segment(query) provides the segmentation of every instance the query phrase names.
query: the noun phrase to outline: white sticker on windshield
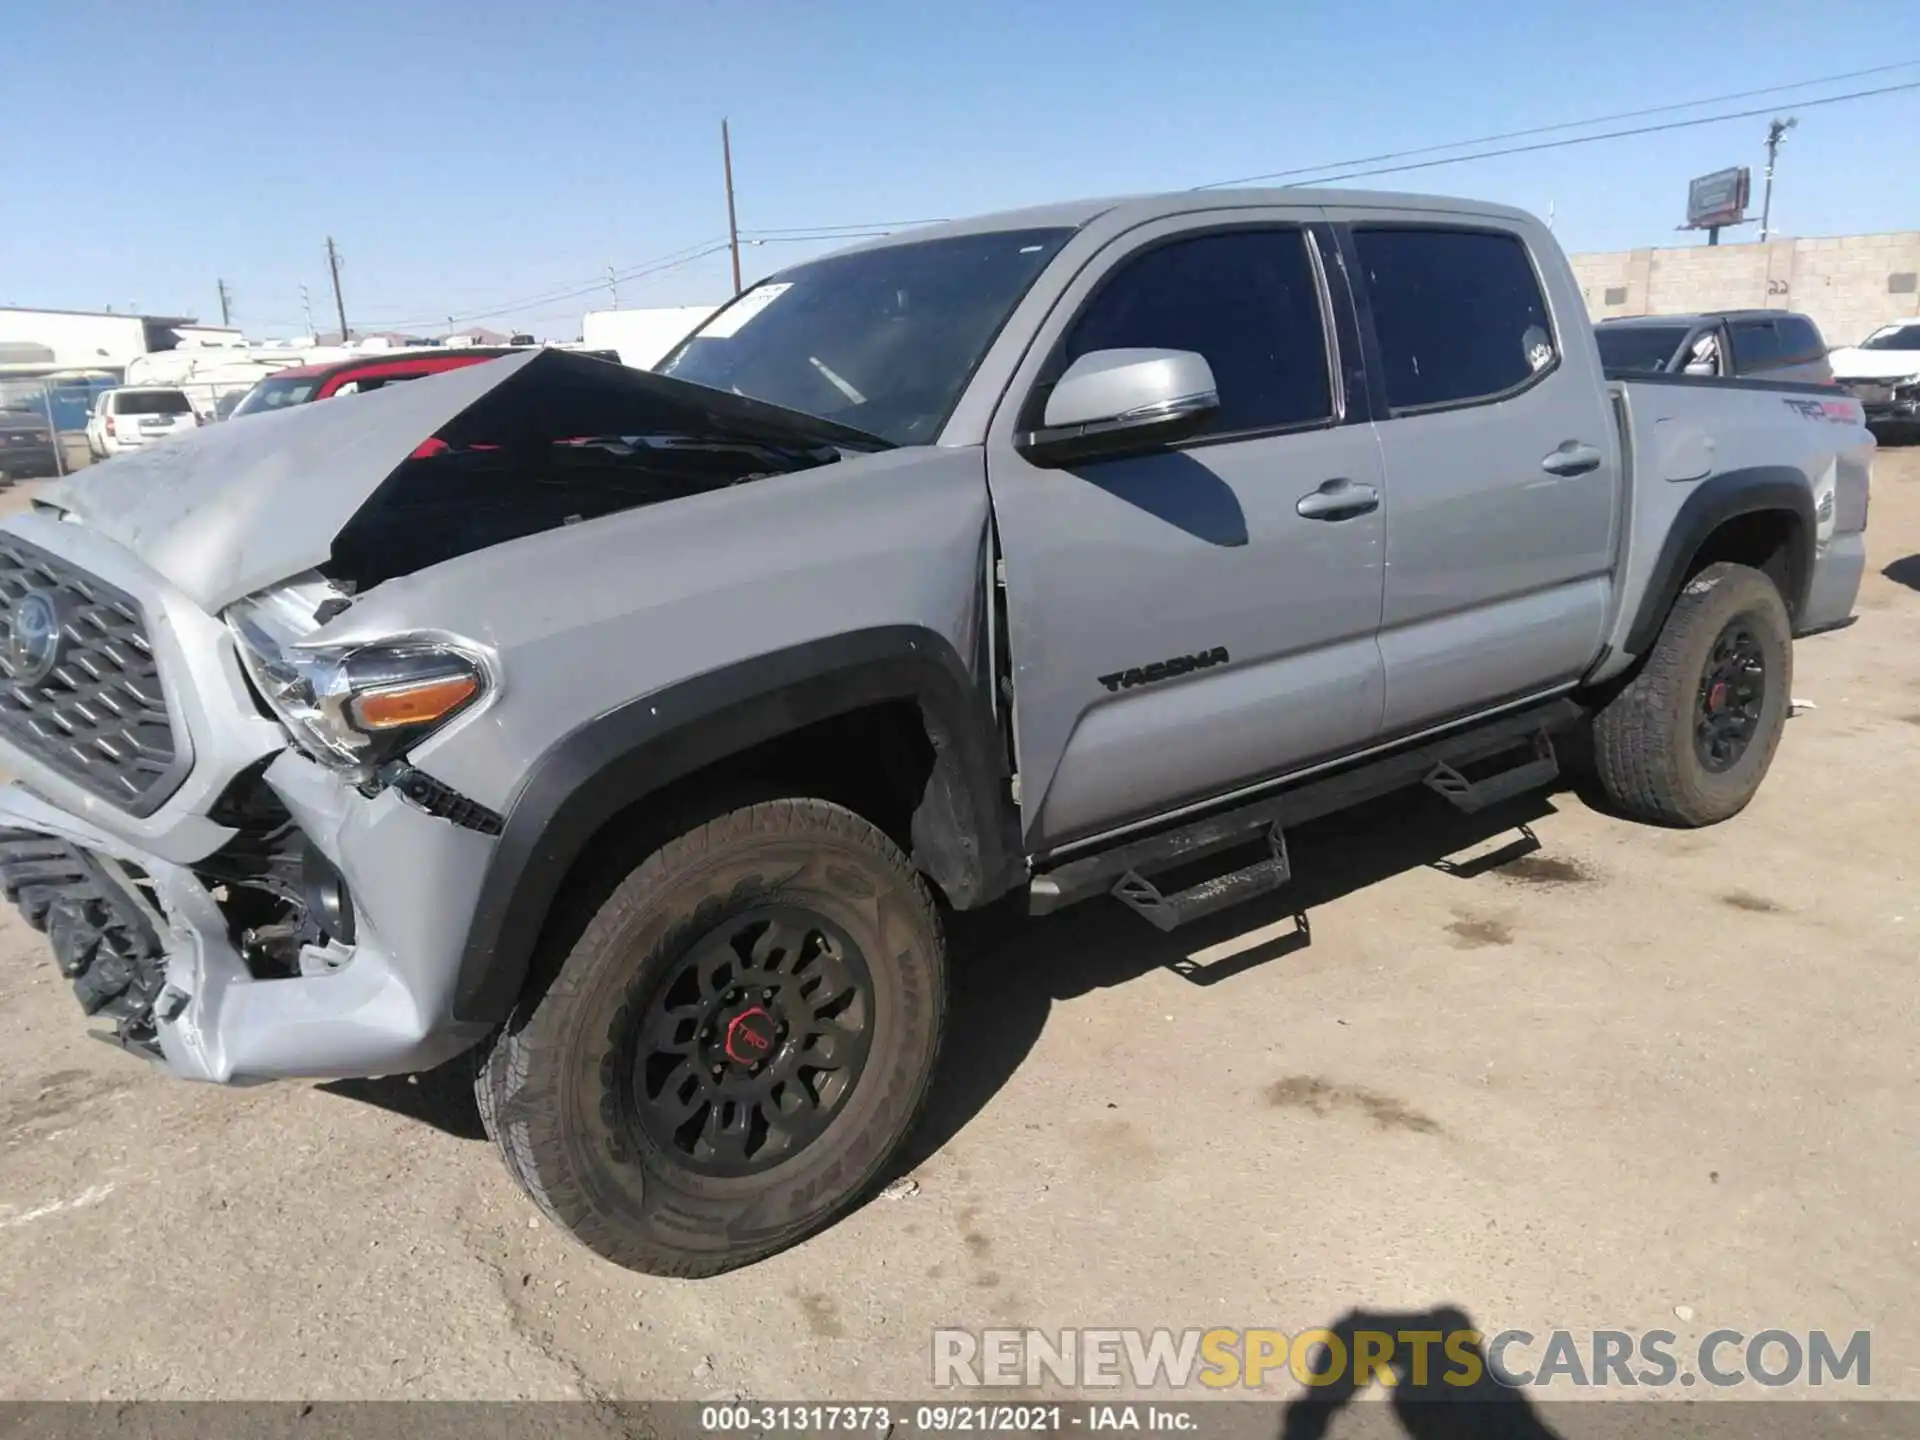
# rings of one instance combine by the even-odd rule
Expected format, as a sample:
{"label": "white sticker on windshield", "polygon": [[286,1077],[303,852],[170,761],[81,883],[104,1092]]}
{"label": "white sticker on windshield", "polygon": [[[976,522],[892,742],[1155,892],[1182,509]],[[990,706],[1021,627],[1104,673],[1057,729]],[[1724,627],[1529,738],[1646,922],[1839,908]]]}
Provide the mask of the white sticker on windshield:
{"label": "white sticker on windshield", "polygon": [[747,324],[791,287],[791,282],[762,285],[749,292],[723,311],[708,325],[697,333],[697,338],[732,338]]}

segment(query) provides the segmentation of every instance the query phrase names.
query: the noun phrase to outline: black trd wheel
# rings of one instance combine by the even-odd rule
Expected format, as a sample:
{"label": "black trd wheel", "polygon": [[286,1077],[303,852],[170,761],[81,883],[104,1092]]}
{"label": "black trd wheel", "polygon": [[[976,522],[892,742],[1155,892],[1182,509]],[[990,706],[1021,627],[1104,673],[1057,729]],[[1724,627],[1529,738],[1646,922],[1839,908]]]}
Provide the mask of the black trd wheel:
{"label": "black trd wheel", "polygon": [[1639,818],[1678,826],[1699,826],[1724,820],[1746,807],[1765,776],[1781,736],[1790,702],[1792,655],[1790,624],[1785,605],[1772,581],[1758,570],[1716,563],[1684,586],[1640,672],[1595,716],[1594,761],[1607,796],[1623,810]]}
{"label": "black trd wheel", "polygon": [[716,1273],[763,1257],[823,1227],[861,1195],[905,1136],[925,1097],[944,1021],[944,945],[930,893],[895,845],[851,811],[816,799],[750,805],[688,832],[647,857],[596,911],[539,1001],[511,1020],[486,1057],[477,1081],[482,1116],[516,1177],[549,1216],[607,1259],[636,1270],[686,1276]]}

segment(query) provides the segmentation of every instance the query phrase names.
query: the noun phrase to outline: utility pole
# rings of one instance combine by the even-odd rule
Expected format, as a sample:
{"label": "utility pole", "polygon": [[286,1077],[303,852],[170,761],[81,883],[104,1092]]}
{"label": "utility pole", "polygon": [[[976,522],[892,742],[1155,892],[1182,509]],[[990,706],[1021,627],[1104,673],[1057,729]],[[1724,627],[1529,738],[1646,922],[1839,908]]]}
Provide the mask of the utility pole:
{"label": "utility pole", "polygon": [[308,287],[303,282],[300,286],[300,297],[305,327],[305,334],[317,338],[312,315]]}
{"label": "utility pole", "polygon": [[619,301],[616,272],[613,265],[609,264],[606,268],[609,289],[611,296],[612,308],[617,310],[619,306]]}
{"label": "utility pole", "polygon": [[725,178],[734,293],[738,295],[742,290],[739,241],[735,205],[728,122],[724,117],[722,123],[723,159]]}
{"label": "utility pole", "polygon": [[1777,150],[1788,131],[1797,126],[1797,117],[1790,116],[1783,120],[1776,118],[1771,121],[1766,143],[1768,156],[1766,165],[1760,240],[1763,244],[1771,238],[1770,221],[1771,196],[1775,172]]}
{"label": "utility pole", "polygon": [[230,308],[231,296],[226,283],[223,279],[218,279],[217,284],[221,315],[221,322],[223,327],[230,326]]}
{"label": "utility pole", "polygon": [[327,254],[336,304],[340,333],[340,343],[345,346],[349,337],[340,282],[340,259],[333,239],[330,235],[326,241]]}

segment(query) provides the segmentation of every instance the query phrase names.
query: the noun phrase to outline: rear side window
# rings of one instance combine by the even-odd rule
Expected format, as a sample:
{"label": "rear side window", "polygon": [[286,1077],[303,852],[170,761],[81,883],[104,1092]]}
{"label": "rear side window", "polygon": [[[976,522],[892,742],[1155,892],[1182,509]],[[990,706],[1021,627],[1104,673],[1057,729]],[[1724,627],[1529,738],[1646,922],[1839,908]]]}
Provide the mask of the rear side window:
{"label": "rear side window", "polygon": [[123,416],[166,416],[186,414],[192,409],[184,393],[177,391],[151,391],[147,392],[122,392],[116,397],[115,409],[117,414]]}
{"label": "rear side window", "polygon": [[1733,322],[1730,326],[1736,369],[1743,374],[1776,367],[1787,362],[1779,338],[1772,320]]}
{"label": "rear side window", "polygon": [[1160,348],[1198,352],[1211,366],[1222,407],[1210,430],[1222,434],[1309,424],[1331,419],[1333,403],[1319,289],[1303,232],[1287,230],[1235,230],[1168,242],[1121,263],[1074,321],[1063,346],[1060,368],[1085,354],[1107,349]]}
{"label": "rear side window", "polygon": [[1353,231],[1382,357],[1389,406],[1398,411],[1489,400],[1514,391],[1554,365],[1558,355],[1544,297],[1522,240],[1508,233],[1427,228],[1362,228]]}

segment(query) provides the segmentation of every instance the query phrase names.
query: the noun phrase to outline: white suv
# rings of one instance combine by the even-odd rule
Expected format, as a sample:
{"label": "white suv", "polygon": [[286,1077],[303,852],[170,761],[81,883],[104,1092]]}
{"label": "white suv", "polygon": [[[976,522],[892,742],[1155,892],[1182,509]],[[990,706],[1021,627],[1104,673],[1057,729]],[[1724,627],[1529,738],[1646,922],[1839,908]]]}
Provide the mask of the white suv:
{"label": "white suv", "polygon": [[171,387],[120,387],[102,392],[97,398],[86,428],[89,449],[96,459],[103,459],[171,436],[192,432],[202,423],[184,391]]}

